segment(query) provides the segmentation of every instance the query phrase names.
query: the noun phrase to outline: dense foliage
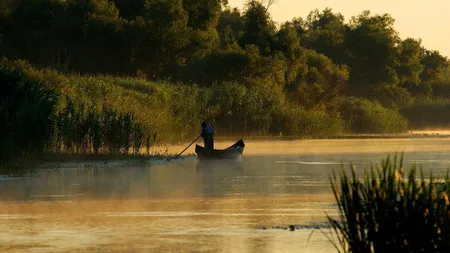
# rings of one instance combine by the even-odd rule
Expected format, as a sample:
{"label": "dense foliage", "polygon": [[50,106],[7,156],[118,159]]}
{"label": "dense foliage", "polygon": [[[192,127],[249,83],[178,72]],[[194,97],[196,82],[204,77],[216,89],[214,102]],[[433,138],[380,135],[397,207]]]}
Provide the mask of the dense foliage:
{"label": "dense foliage", "polygon": [[244,11],[229,8],[224,0],[201,1],[183,0],[133,0],[129,1],[87,0],[80,1],[36,0],[1,0],[0,29],[2,40],[0,47],[3,55],[11,59],[26,59],[37,65],[70,72],[121,75],[141,75],[153,80],[169,78],[174,81],[194,81],[200,85],[209,85],[216,81],[232,81],[247,85],[267,81],[272,89],[283,89],[293,101],[308,107],[332,106],[335,97],[342,94],[368,97],[372,99],[395,99],[399,97],[420,94],[430,95],[448,85],[448,60],[437,52],[424,49],[420,40],[409,38],[401,40],[393,27],[394,19],[388,15],[373,15],[367,11],[345,23],[342,15],[329,9],[312,11],[305,20],[300,18],[278,25],[271,18],[266,6],[258,1],[249,1]]}
{"label": "dense foliage", "polygon": [[403,133],[408,127],[408,120],[398,112],[398,111],[384,107],[377,101],[373,102],[363,99],[348,99],[343,100],[341,104],[341,110],[344,120],[347,124],[347,128],[348,132],[359,133]]}
{"label": "dense foliage", "polygon": [[[224,0],[0,0],[0,55],[9,58],[2,60],[2,120],[5,120],[2,145],[17,145],[18,152],[32,152],[23,145],[30,145],[39,150],[48,149],[72,152],[92,152],[129,153],[157,133],[161,141],[182,140],[197,135],[199,121],[220,119],[216,126],[218,134],[271,134],[303,137],[332,136],[344,132],[369,133],[405,132],[409,121],[415,126],[427,127],[433,121],[421,116],[437,108],[442,116],[449,110],[447,104],[422,101],[446,101],[450,95],[450,62],[438,52],[425,49],[419,39],[401,39],[393,28],[394,20],[390,15],[374,15],[366,11],[346,22],[341,14],[328,9],[312,11],[306,19],[299,18],[277,25],[270,16],[268,8],[272,1],[248,1],[244,10],[230,9]],[[21,125],[20,116],[36,121],[29,131]],[[34,144],[23,143],[20,138],[40,133]],[[120,132],[125,136],[113,136],[108,131]],[[27,61],[37,69],[15,59]]]}
{"label": "dense foliage", "polygon": [[0,160],[9,160],[14,154],[29,154],[42,152],[51,136],[52,132],[52,128],[53,112],[57,104],[58,94],[51,88],[41,84],[38,79],[30,78],[24,78],[24,73],[19,69],[0,64],[0,95],[1,99],[0,110]]}
{"label": "dense foliage", "polygon": [[134,153],[139,153],[146,137],[150,142],[150,134],[143,132],[143,124],[136,122],[131,112],[119,112],[106,102],[100,104],[86,99],[87,95],[73,89],[83,87],[72,85],[73,80],[60,75],[53,71],[37,71],[24,61],[10,62],[3,58],[0,62],[0,75],[2,103],[0,107],[0,117],[2,124],[0,143],[1,153],[0,161],[7,161],[19,155],[39,155],[46,152],[92,153],[107,152],[111,154],[129,153],[132,148]]}

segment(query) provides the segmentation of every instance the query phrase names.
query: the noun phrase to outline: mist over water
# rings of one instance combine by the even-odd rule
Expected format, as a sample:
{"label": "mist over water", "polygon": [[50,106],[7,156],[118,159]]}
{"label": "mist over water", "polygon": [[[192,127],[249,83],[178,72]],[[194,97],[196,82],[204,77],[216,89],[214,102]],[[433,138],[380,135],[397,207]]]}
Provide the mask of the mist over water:
{"label": "mist over water", "polygon": [[[101,163],[47,170],[40,170],[31,176],[20,178],[0,177],[0,251],[15,252],[173,252],[334,252],[334,248],[323,234],[329,232],[325,214],[337,215],[328,179],[333,170],[340,170],[342,165],[348,169],[350,162],[356,166],[358,175],[363,175],[363,169],[377,163],[391,152],[405,152],[404,164],[406,168],[418,162],[427,171],[432,169],[435,176],[443,175],[450,166],[449,139],[373,140],[336,140],[257,142],[248,142],[242,160],[200,161],[192,157],[166,164],[155,165],[114,167]],[[284,230],[290,225],[295,225],[296,231]],[[230,143],[217,143],[218,148],[226,147]],[[170,147],[174,153],[183,147]]]}

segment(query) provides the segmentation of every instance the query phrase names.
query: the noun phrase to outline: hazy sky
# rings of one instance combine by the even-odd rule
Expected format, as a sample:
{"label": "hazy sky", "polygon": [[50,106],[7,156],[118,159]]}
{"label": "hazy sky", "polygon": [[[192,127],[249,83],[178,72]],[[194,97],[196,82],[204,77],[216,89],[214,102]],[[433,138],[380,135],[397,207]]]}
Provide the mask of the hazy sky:
{"label": "hazy sky", "polygon": [[[290,20],[295,17],[299,17],[306,18],[310,11],[316,9],[322,10],[327,7],[331,7],[333,11],[342,13],[347,21],[353,16],[359,15],[363,10],[369,10],[374,14],[380,14],[389,13],[395,20],[395,29],[398,31],[401,38],[405,38],[409,37],[422,39],[422,43],[427,49],[434,50],[438,50],[441,54],[450,58],[450,0],[345,0],[316,0],[312,1],[292,0],[276,0],[276,3],[271,7],[270,12],[273,19],[279,23]],[[246,0],[229,0],[229,6],[242,8],[243,4]]]}

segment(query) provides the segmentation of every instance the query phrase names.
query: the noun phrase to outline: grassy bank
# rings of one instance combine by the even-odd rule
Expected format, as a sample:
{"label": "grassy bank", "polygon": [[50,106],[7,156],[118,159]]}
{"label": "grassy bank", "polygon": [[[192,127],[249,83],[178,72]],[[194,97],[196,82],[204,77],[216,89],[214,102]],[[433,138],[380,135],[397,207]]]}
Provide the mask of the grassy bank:
{"label": "grassy bank", "polygon": [[[249,87],[233,82],[217,83],[205,88],[192,84],[146,81],[141,79],[125,77],[64,75],[52,70],[39,70],[22,61],[10,61],[2,59],[0,66],[6,78],[13,75],[12,86],[24,81],[33,83],[29,88],[35,87],[43,91],[52,92],[54,98],[48,99],[53,101],[51,115],[57,119],[68,118],[73,121],[99,117],[116,118],[129,124],[137,123],[145,135],[169,142],[173,140],[187,140],[199,133],[199,124],[202,120],[217,121],[216,126],[217,132],[223,134],[266,135],[285,135],[303,137],[335,136],[341,133],[393,133],[407,131],[406,120],[394,110],[385,108],[376,102],[363,99],[343,99],[336,110],[310,109],[288,102],[282,93],[277,93],[262,86]],[[68,122],[69,125],[86,124],[85,122]],[[78,130],[69,128],[69,132]],[[115,132],[124,132],[119,129]]]}
{"label": "grassy bank", "polygon": [[82,154],[136,155],[149,154],[150,149],[157,143],[177,143],[194,139],[200,133],[199,124],[202,120],[216,121],[215,129],[217,136],[239,136],[249,138],[257,138],[261,136],[273,138],[341,138],[350,134],[402,134],[408,131],[408,119],[396,109],[384,107],[378,102],[362,98],[342,97],[334,108],[308,108],[289,100],[279,88],[266,86],[264,82],[247,85],[231,82],[215,83],[206,88],[187,83],[173,83],[166,81],[148,81],[138,78],[65,74],[49,69],[37,69],[24,61],[13,61],[3,58],[0,62],[0,73],[2,105],[0,115],[6,124],[2,124],[0,145],[2,152],[2,160],[7,162],[17,157],[40,155],[45,153]]}
{"label": "grassy bank", "polygon": [[[333,136],[316,137],[312,138],[305,137],[300,140],[306,139],[304,140],[319,139],[323,140],[342,139],[342,140],[349,139],[414,139],[437,138],[450,138],[450,133],[438,133],[440,132],[432,133],[425,133],[412,131],[407,133],[379,134],[351,134],[345,133]],[[291,141],[299,140],[299,137],[295,136],[262,136],[254,135],[250,136],[234,135],[220,135],[215,137],[215,140],[220,141],[231,141],[238,140],[244,137],[245,140],[250,141],[266,141],[289,140],[293,140]],[[177,144],[183,144],[187,142],[180,142]]]}

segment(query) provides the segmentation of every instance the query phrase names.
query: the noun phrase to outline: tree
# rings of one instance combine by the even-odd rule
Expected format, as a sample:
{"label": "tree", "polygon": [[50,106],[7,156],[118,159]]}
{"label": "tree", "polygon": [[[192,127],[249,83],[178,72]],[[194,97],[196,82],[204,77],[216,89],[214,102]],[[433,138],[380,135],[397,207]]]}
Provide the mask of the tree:
{"label": "tree", "polygon": [[244,78],[247,74],[249,66],[250,60],[249,56],[245,52],[244,50],[238,49],[226,50],[216,51],[194,61],[190,65],[188,69],[188,78],[198,84],[204,86],[209,86],[214,83],[230,81],[243,83],[245,79]]}
{"label": "tree", "polygon": [[261,53],[266,56],[270,54],[275,43],[275,25],[267,12],[266,8],[260,2],[256,1],[251,1],[247,3],[246,10],[244,14],[244,33],[239,43],[243,48],[247,45],[256,45],[259,49]]}
{"label": "tree", "polygon": [[276,49],[283,53],[286,62],[285,81],[285,86],[287,89],[291,89],[291,86],[295,85],[296,79],[306,71],[305,59],[304,54],[305,49],[301,47],[301,42],[295,24],[290,22],[286,22],[281,28],[276,35],[277,40],[277,44]]}
{"label": "tree", "polygon": [[188,19],[187,25],[192,31],[192,37],[188,55],[189,61],[193,60],[195,58],[204,56],[219,46],[219,35],[216,29],[220,15],[222,6],[224,4],[223,0],[183,0],[183,6],[187,13],[189,18]]}
{"label": "tree", "polygon": [[423,70],[420,74],[421,84],[415,92],[418,93],[423,93],[430,96],[434,89],[440,90],[443,93],[440,95],[446,95],[450,94],[449,88],[445,87],[449,84],[445,80],[448,79],[448,70],[450,63],[448,59],[444,57],[437,51],[432,51],[426,50],[421,59],[421,63],[423,66]]}
{"label": "tree", "polygon": [[350,79],[350,83],[357,95],[369,95],[378,84],[384,83],[397,85],[400,81],[396,71],[398,65],[397,58],[397,50],[396,45],[400,42],[397,33],[393,28],[394,20],[389,14],[371,16],[369,11],[366,11],[357,17],[353,17],[350,23],[350,28],[346,35],[345,41],[350,53],[348,64],[352,68]]}
{"label": "tree", "polygon": [[262,5],[260,6],[264,6],[266,10],[267,13],[269,9],[276,1],[277,0],[255,0],[260,4]]}
{"label": "tree", "polygon": [[276,49],[282,52],[287,59],[291,62],[296,60],[302,49],[301,46],[300,36],[299,36],[295,27],[292,23],[288,22],[281,26],[280,30],[276,33],[276,41],[277,45]]}
{"label": "tree", "polygon": [[443,56],[437,51],[432,51],[426,50],[424,54],[421,59],[421,63],[423,64],[424,68],[422,72],[421,71],[420,79],[424,82],[429,82],[431,83],[439,78],[441,73],[445,71],[445,69],[449,66],[449,62],[447,58]]}
{"label": "tree", "polygon": [[307,31],[305,36],[303,36],[305,46],[329,57],[335,62],[339,64],[345,63],[347,59],[345,43],[345,35],[347,27],[344,23],[344,18],[342,14],[338,13],[337,14],[333,13],[331,9],[327,8],[320,13],[317,9],[309,14],[305,24]]}
{"label": "tree", "polygon": [[134,20],[139,16],[143,16],[144,14],[147,1],[145,0],[114,0],[115,5],[119,11],[119,16],[128,20]]}
{"label": "tree", "polygon": [[189,17],[188,22],[188,26],[194,29],[206,30],[208,29],[215,28],[217,24],[221,12],[221,8],[223,4],[223,0],[183,0],[183,7],[187,12]]}
{"label": "tree", "polygon": [[398,66],[397,71],[399,78],[401,84],[406,87],[413,85],[419,85],[420,81],[420,75],[423,69],[423,66],[421,62],[421,58],[423,54],[423,50],[421,45],[421,41],[410,38],[404,40],[399,44],[398,49]]}
{"label": "tree", "polygon": [[300,72],[297,77],[288,87],[288,97],[293,101],[308,108],[321,109],[326,109],[330,111],[336,111],[337,109],[338,99],[342,90],[346,88],[349,74],[347,67],[335,65],[329,58],[316,52],[308,49],[305,54],[306,67],[298,69]]}
{"label": "tree", "polygon": [[[113,66],[108,58],[120,52],[124,45],[116,42],[120,36],[121,24],[118,18],[119,13],[114,4],[106,0],[70,0],[66,1],[48,0],[24,0],[16,2],[9,15],[10,27],[5,30],[5,36],[4,47],[8,52],[7,56],[11,58],[27,58],[35,64],[49,66],[66,71],[74,70],[83,72],[107,71],[105,66]],[[106,40],[111,43],[104,45],[102,50],[98,50],[98,40]],[[123,58],[118,57],[117,62],[123,62]]]}
{"label": "tree", "polygon": [[186,64],[187,54],[188,49],[191,39],[192,31],[187,25],[189,17],[183,6],[182,0],[154,0],[147,8],[145,20],[142,25],[143,35],[138,46],[140,54],[144,63],[143,70],[148,73],[151,78],[159,78],[165,76],[169,76],[176,77],[179,71],[178,67]]}
{"label": "tree", "polygon": [[221,12],[219,20],[216,28],[219,34],[222,48],[227,49],[227,47],[234,47],[238,46],[238,42],[241,38],[244,32],[244,21],[239,10],[237,8],[231,9],[228,8]]}

